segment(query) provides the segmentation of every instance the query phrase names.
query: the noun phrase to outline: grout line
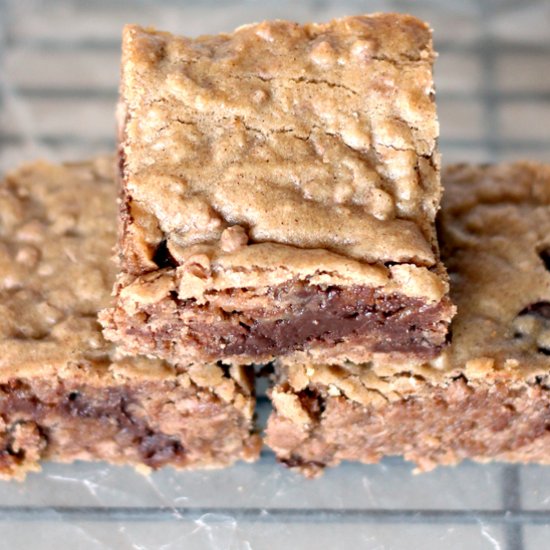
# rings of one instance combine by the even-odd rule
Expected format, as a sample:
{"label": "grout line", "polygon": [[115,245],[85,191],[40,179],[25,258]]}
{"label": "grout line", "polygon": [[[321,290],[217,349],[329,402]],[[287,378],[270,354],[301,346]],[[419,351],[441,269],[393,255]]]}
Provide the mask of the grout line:
{"label": "grout line", "polygon": [[7,27],[6,23],[7,17],[7,11],[6,0],[0,0],[0,58],[3,58],[4,48],[6,41],[6,37]]}
{"label": "grout line", "polygon": [[[506,465],[502,471],[502,497],[503,507],[510,515],[522,512],[521,501],[521,483],[518,466],[516,465]],[[521,524],[510,522],[506,522],[504,526],[506,534],[507,544],[507,550],[522,550],[524,546],[523,543],[523,530]]]}
{"label": "grout line", "polygon": [[[478,0],[478,6],[480,17],[480,23],[482,36],[480,41],[481,47],[479,54],[483,79],[482,91],[483,95],[483,117],[486,147],[493,161],[499,160],[501,138],[499,119],[499,106],[496,105],[495,96],[498,95],[496,91],[496,59],[502,53],[493,47],[493,42],[490,37],[489,21],[492,16],[491,8],[485,0]],[[523,550],[523,531],[521,523],[511,521],[512,517],[521,512],[518,471],[516,466],[505,466],[502,471],[502,478],[501,483],[503,507],[508,514],[508,518],[504,523],[504,530],[507,550]]]}
{"label": "grout line", "polygon": [[320,11],[325,9],[329,6],[327,0],[312,0],[311,5],[312,3],[312,9],[316,11]]}
{"label": "grout line", "polygon": [[45,87],[23,86],[15,86],[14,93],[27,99],[40,99],[65,101],[69,99],[78,100],[82,100],[87,102],[91,100],[103,100],[107,99],[113,101],[117,99],[118,95],[118,91],[116,87],[95,88],[85,87],[84,88],[67,86],[68,87]]}
{"label": "grout line", "polygon": [[[64,134],[62,135],[37,135],[33,137],[35,142],[45,146],[54,148],[71,146],[82,147],[105,147],[113,150],[115,143],[115,138],[111,136],[109,137],[84,137],[80,135],[70,135]],[[5,134],[0,131],[0,145],[4,145],[19,146],[24,144],[28,139],[18,134]]]}
{"label": "grout line", "polygon": [[417,524],[446,524],[475,525],[481,521],[492,524],[511,524],[519,526],[524,523],[532,525],[544,525],[548,523],[550,515],[547,511],[520,511],[513,513],[503,510],[377,509],[348,509],[272,508],[256,507],[244,508],[222,507],[172,507],[168,506],[152,507],[109,507],[45,506],[41,507],[25,506],[0,506],[0,521],[64,521],[68,520],[103,521],[167,521],[187,519],[194,520],[206,514],[218,515],[222,517],[229,515],[240,521],[252,521],[264,523],[285,522],[361,523],[392,524],[396,523]]}
{"label": "grout line", "polygon": [[502,473],[502,486],[503,492],[502,496],[503,504],[503,508],[512,512],[513,513],[522,509],[521,504],[520,477],[517,465],[504,465]]}
{"label": "grout line", "polygon": [[435,49],[440,53],[446,53],[472,55],[480,55],[484,51],[494,56],[516,55],[545,56],[550,53],[550,44],[543,44],[517,43],[503,41],[499,39],[488,41],[485,37],[464,45],[453,43],[439,42],[435,39]]}
{"label": "grout line", "polygon": [[490,47],[491,41],[489,37],[488,21],[491,15],[488,7],[483,0],[479,0],[480,21],[482,34],[481,43],[483,46],[480,50],[479,55],[481,64],[482,74],[484,78],[482,87],[484,96],[483,105],[483,117],[486,142],[486,146],[491,156],[496,160],[498,151],[493,142],[499,134],[498,129],[498,114],[493,99],[495,87],[495,57],[494,52]]}
{"label": "grout line", "polygon": [[[13,88],[15,93],[28,99],[58,99],[63,102],[68,99],[89,101],[93,99],[104,100],[102,99],[115,100],[118,96],[118,91],[116,87],[93,88],[68,86],[64,87],[50,87],[25,85]],[[486,103],[505,102],[550,102],[550,91],[510,91],[500,92],[493,89],[476,91],[442,91],[437,94],[438,102],[445,101],[481,101]]]}
{"label": "grout line", "polygon": [[[6,22],[7,18],[7,13],[6,0],[0,0],[0,80],[4,74],[5,76],[4,65],[5,51],[7,30],[7,26]],[[4,91],[5,87],[1,81],[0,83],[0,110],[2,109],[5,103],[4,96]]]}
{"label": "grout line", "polygon": [[444,91],[438,94],[438,99],[458,101],[481,101],[487,104],[491,104],[509,102],[546,102],[550,101],[550,91],[497,91],[494,89],[469,92],[460,92]]}

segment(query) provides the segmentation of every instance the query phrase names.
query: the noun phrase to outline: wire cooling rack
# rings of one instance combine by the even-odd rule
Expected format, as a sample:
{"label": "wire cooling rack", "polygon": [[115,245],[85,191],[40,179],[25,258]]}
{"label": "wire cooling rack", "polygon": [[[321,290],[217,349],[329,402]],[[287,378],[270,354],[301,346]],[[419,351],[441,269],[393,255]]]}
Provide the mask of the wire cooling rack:
{"label": "wire cooling rack", "polygon": [[[550,468],[496,464],[482,466],[470,463],[414,477],[411,465],[393,458],[371,466],[348,464],[330,471],[320,480],[308,481],[279,467],[267,450],[256,465],[239,465],[226,471],[178,473],[168,469],[144,478],[127,468],[115,468],[102,464],[46,465],[42,473],[30,475],[25,484],[0,483],[1,548],[102,548],[271,549],[284,548],[317,549],[354,547],[372,549],[479,549],[536,550],[550,547]],[[228,30],[247,22],[279,17],[305,21],[378,10],[411,12],[431,22],[440,56],[436,71],[443,161],[485,162],[520,158],[549,159],[550,143],[550,4],[543,1],[374,1],[288,0],[225,2],[202,1],[0,0],[0,170],[11,168],[21,161],[39,157],[70,161],[114,149],[114,105],[117,93],[120,29],[125,22],[136,22],[190,35]],[[260,396],[260,422],[265,422],[269,407],[265,396]]]}

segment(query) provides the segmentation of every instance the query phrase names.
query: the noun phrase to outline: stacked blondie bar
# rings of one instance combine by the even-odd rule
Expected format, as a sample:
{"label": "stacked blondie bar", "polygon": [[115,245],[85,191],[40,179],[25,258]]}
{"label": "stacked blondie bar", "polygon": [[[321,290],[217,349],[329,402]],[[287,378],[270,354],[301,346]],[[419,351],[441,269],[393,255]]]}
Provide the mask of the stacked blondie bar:
{"label": "stacked blondie bar", "polygon": [[[102,459],[141,467],[217,467],[258,457],[261,441],[254,425],[254,365],[273,363],[272,411],[265,438],[281,462],[311,477],[342,460],[376,461],[388,454],[403,455],[424,469],[469,458],[550,462],[550,400],[546,384],[550,369],[550,167],[526,163],[496,167],[455,166],[445,171],[446,192],[437,232],[435,225],[441,198],[438,131],[432,74],[434,56],[430,29],[412,16],[379,13],[305,25],[279,21],[243,26],[233,33],[189,39],[131,25],[124,29],[117,174],[111,157],[70,165],[30,164],[9,175],[0,188],[1,309],[0,474],[20,477],[42,460]],[[110,258],[119,219],[116,262]]]}

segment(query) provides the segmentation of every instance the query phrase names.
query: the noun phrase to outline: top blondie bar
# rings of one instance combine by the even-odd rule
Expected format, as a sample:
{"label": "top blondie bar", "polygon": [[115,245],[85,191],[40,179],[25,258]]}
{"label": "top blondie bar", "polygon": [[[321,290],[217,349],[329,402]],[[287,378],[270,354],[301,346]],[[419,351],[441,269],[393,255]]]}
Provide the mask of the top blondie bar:
{"label": "top blondie bar", "polygon": [[439,260],[434,224],[441,193],[437,144],[438,131],[432,75],[433,53],[430,27],[409,15],[376,14],[339,19],[320,25],[275,21],[243,26],[232,33],[189,39],[132,25],[124,29],[119,129],[121,198],[119,251],[121,270],[116,287],[116,306],[102,314],[106,334],[130,353],[144,353],[178,361],[223,360],[232,363],[264,362],[284,355],[287,361],[364,362],[377,355],[433,357],[443,348],[454,308],[449,300],[446,273]]}

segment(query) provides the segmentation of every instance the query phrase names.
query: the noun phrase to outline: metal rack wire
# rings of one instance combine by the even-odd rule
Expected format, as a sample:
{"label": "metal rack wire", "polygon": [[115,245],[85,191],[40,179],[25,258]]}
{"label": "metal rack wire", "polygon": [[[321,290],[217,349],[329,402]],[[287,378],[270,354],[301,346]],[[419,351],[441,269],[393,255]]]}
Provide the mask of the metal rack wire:
{"label": "metal rack wire", "polygon": [[[434,23],[440,60],[439,96],[444,160],[495,161],[520,157],[546,158],[550,145],[550,76],[536,74],[532,85],[526,76],[515,85],[507,71],[523,70],[522,60],[550,61],[550,38],[535,23],[533,32],[509,33],[509,21],[517,17],[516,29],[531,25],[537,16],[550,18],[545,2],[470,1],[462,3],[426,1],[412,3],[404,1],[378,2],[311,0],[295,4],[290,0],[262,3],[251,0],[240,2],[117,1],[53,0],[0,0],[0,169],[11,167],[21,160],[43,155],[57,160],[83,157],[114,148],[112,115],[117,94],[118,30],[127,19],[191,34],[224,30],[246,21],[275,17],[324,20],[336,15],[379,10],[410,11]],[[125,470],[101,466],[49,466],[23,486],[0,484],[0,519],[4,525],[40,525],[47,530],[58,524],[79,524],[82,548],[104,546],[147,548],[157,545],[135,531],[138,525],[190,523],[186,548],[275,548],[290,536],[299,548],[320,547],[314,532],[322,534],[323,540],[362,541],[365,548],[504,548],[508,550],[539,549],[550,533],[550,470],[512,465],[478,466],[473,464],[412,479],[409,466],[399,459],[386,459],[381,466],[346,465],[317,482],[304,482],[278,468],[269,452],[264,453],[259,464],[213,474],[186,474],[162,473],[148,482]],[[213,483],[221,484],[225,493],[219,502],[208,498],[204,488]],[[23,534],[13,528],[4,539],[13,547]],[[66,482],[83,491],[82,501],[74,502]],[[467,482],[478,485],[479,495],[462,493]],[[358,485],[374,494],[361,500],[355,493]],[[267,399],[260,398],[260,416],[266,416]],[[535,122],[531,128],[521,122],[525,112]],[[177,537],[168,539],[164,547],[176,547]],[[446,506],[441,497],[446,491],[453,503]],[[303,528],[303,539],[296,539],[296,527]],[[130,484],[143,496],[133,499]],[[100,535],[89,525],[104,526]],[[112,486],[121,483],[113,497]]]}

